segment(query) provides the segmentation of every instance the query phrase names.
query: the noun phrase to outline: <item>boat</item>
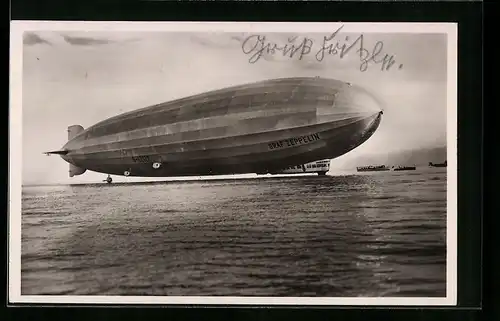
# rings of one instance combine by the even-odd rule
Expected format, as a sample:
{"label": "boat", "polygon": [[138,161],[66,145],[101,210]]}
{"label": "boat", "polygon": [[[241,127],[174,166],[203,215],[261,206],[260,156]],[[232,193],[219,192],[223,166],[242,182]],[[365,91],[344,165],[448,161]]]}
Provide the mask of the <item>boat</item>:
{"label": "boat", "polygon": [[283,169],[310,163],[318,160],[333,159],[349,152],[368,140],[379,126],[383,112],[377,99],[365,89],[339,80],[310,77],[297,77],[265,80],[211,91],[139,109],[109,118],[85,129],[80,125],[68,126],[68,141],[61,149],[45,153],[49,155],[56,154],[69,163],[69,177],[79,176],[89,170],[110,175],[120,175],[134,177],[154,177],[224,175],[251,173],[270,173],[279,172]]}
{"label": "boat", "polygon": [[416,166],[398,166],[393,168],[394,171],[401,171],[416,170]]}
{"label": "boat", "polygon": [[273,175],[282,174],[301,174],[316,173],[320,176],[326,175],[330,168],[330,158],[325,160],[320,160],[304,164],[297,165],[284,168],[280,170],[266,173],[257,173],[260,174],[269,174]]}
{"label": "boat", "polygon": [[447,167],[447,162],[446,160],[442,163],[435,163],[429,162],[429,167]]}
{"label": "boat", "polygon": [[357,167],[357,171],[360,172],[365,172],[382,171],[388,171],[391,169],[385,165],[375,165],[377,166],[370,165],[372,166],[367,166]]}

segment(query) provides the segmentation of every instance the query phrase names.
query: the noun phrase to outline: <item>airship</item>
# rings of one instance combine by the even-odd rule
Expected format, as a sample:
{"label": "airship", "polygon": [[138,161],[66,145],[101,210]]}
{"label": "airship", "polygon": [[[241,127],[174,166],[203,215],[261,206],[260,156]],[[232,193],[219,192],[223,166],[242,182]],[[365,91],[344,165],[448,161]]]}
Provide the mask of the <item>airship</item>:
{"label": "airship", "polygon": [[85,129],[80,125],[68,126],[68,142],[59,150],[46,152],[47,155],[56,154],[69,163],[69,177],[81,175],[88,170],[106,174],[110,183],[111,175],[120,175],[134,177],[154,177],[224,175],[251,173],[275,173],[287,168],[320,160],[336,158],[354,149],[370,138],[379,126],[383,112],[381,104],[374,95],[363,88],[340,80],[315,77],[296,77],[264,80],[211,91],[139,109],[109,118]]}

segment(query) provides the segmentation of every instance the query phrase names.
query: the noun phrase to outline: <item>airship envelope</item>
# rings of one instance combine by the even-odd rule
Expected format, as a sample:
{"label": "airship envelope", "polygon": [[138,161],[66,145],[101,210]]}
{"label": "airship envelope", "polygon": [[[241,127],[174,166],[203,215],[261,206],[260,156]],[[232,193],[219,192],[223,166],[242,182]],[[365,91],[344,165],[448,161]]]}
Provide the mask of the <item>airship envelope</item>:
{"label": "airship envelope", "polygon": [[331,159],[343,155],[366,141],[379,126],[382,114],[381,106],[374,96],[362,88],[337,80],[315,77],[311,78],[288,78],[267,80],[208,92],[148,107],[119,115],[100,122],[86,129],[79,125],[68,126],[68,142],[61,150],[52,152],[59,155],[70,164],[70,176],[81,175],[87,170],[118,175],[152,177],[254,173],[265,173],[285,167],[323,159]]}

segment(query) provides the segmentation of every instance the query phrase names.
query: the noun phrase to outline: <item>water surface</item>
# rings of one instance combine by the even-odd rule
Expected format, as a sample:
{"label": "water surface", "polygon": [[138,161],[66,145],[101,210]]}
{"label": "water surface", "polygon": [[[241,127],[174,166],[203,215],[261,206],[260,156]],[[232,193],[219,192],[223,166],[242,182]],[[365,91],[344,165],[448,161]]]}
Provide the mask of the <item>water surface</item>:
{"label": "water surface", "polygon": [[205,181],[57,186],[23,186],[22,202],[22,295],[54,294],[63,295],[155,295],[296,296],[354,297],[359,296],[446,296],[446,169],[425,169],[409,172],[387,172],[319,177],[314,176]]}

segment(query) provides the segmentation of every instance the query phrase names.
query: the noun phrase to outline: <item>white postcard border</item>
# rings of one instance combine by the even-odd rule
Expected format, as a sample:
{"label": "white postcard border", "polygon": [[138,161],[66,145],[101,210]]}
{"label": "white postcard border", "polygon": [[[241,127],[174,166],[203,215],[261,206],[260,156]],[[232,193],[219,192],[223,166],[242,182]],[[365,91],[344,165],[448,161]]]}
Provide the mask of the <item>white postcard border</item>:
{"label": "white postcard border", "polygon": [[[458,24],[454,23],[310,23],[288,22],[127,22],[11,21],[10,53],[10,92],[9,127],[9,197],[8,205],[9,239],[8,290],[9,304],[17,303],[118,304],[243,305],[277,305],[398,306],[448,306],[457,304],[457,176],[458,172],[457,165],[457,60],[457,32]],[[197,296],[93,296],[21,295],[21,213],[22,169],[22,131],[22,102],[23,32],[28,31],[117,31],[142,32],[146,31],[167,32],[262,32],[328,32],[339,27],[344,24],[343,32],[378,33],[444,33],[448,34],[447,103],[447,224],[446,297],[441,298],[419,297],[348,298],[328,297],[223,297]]]}

